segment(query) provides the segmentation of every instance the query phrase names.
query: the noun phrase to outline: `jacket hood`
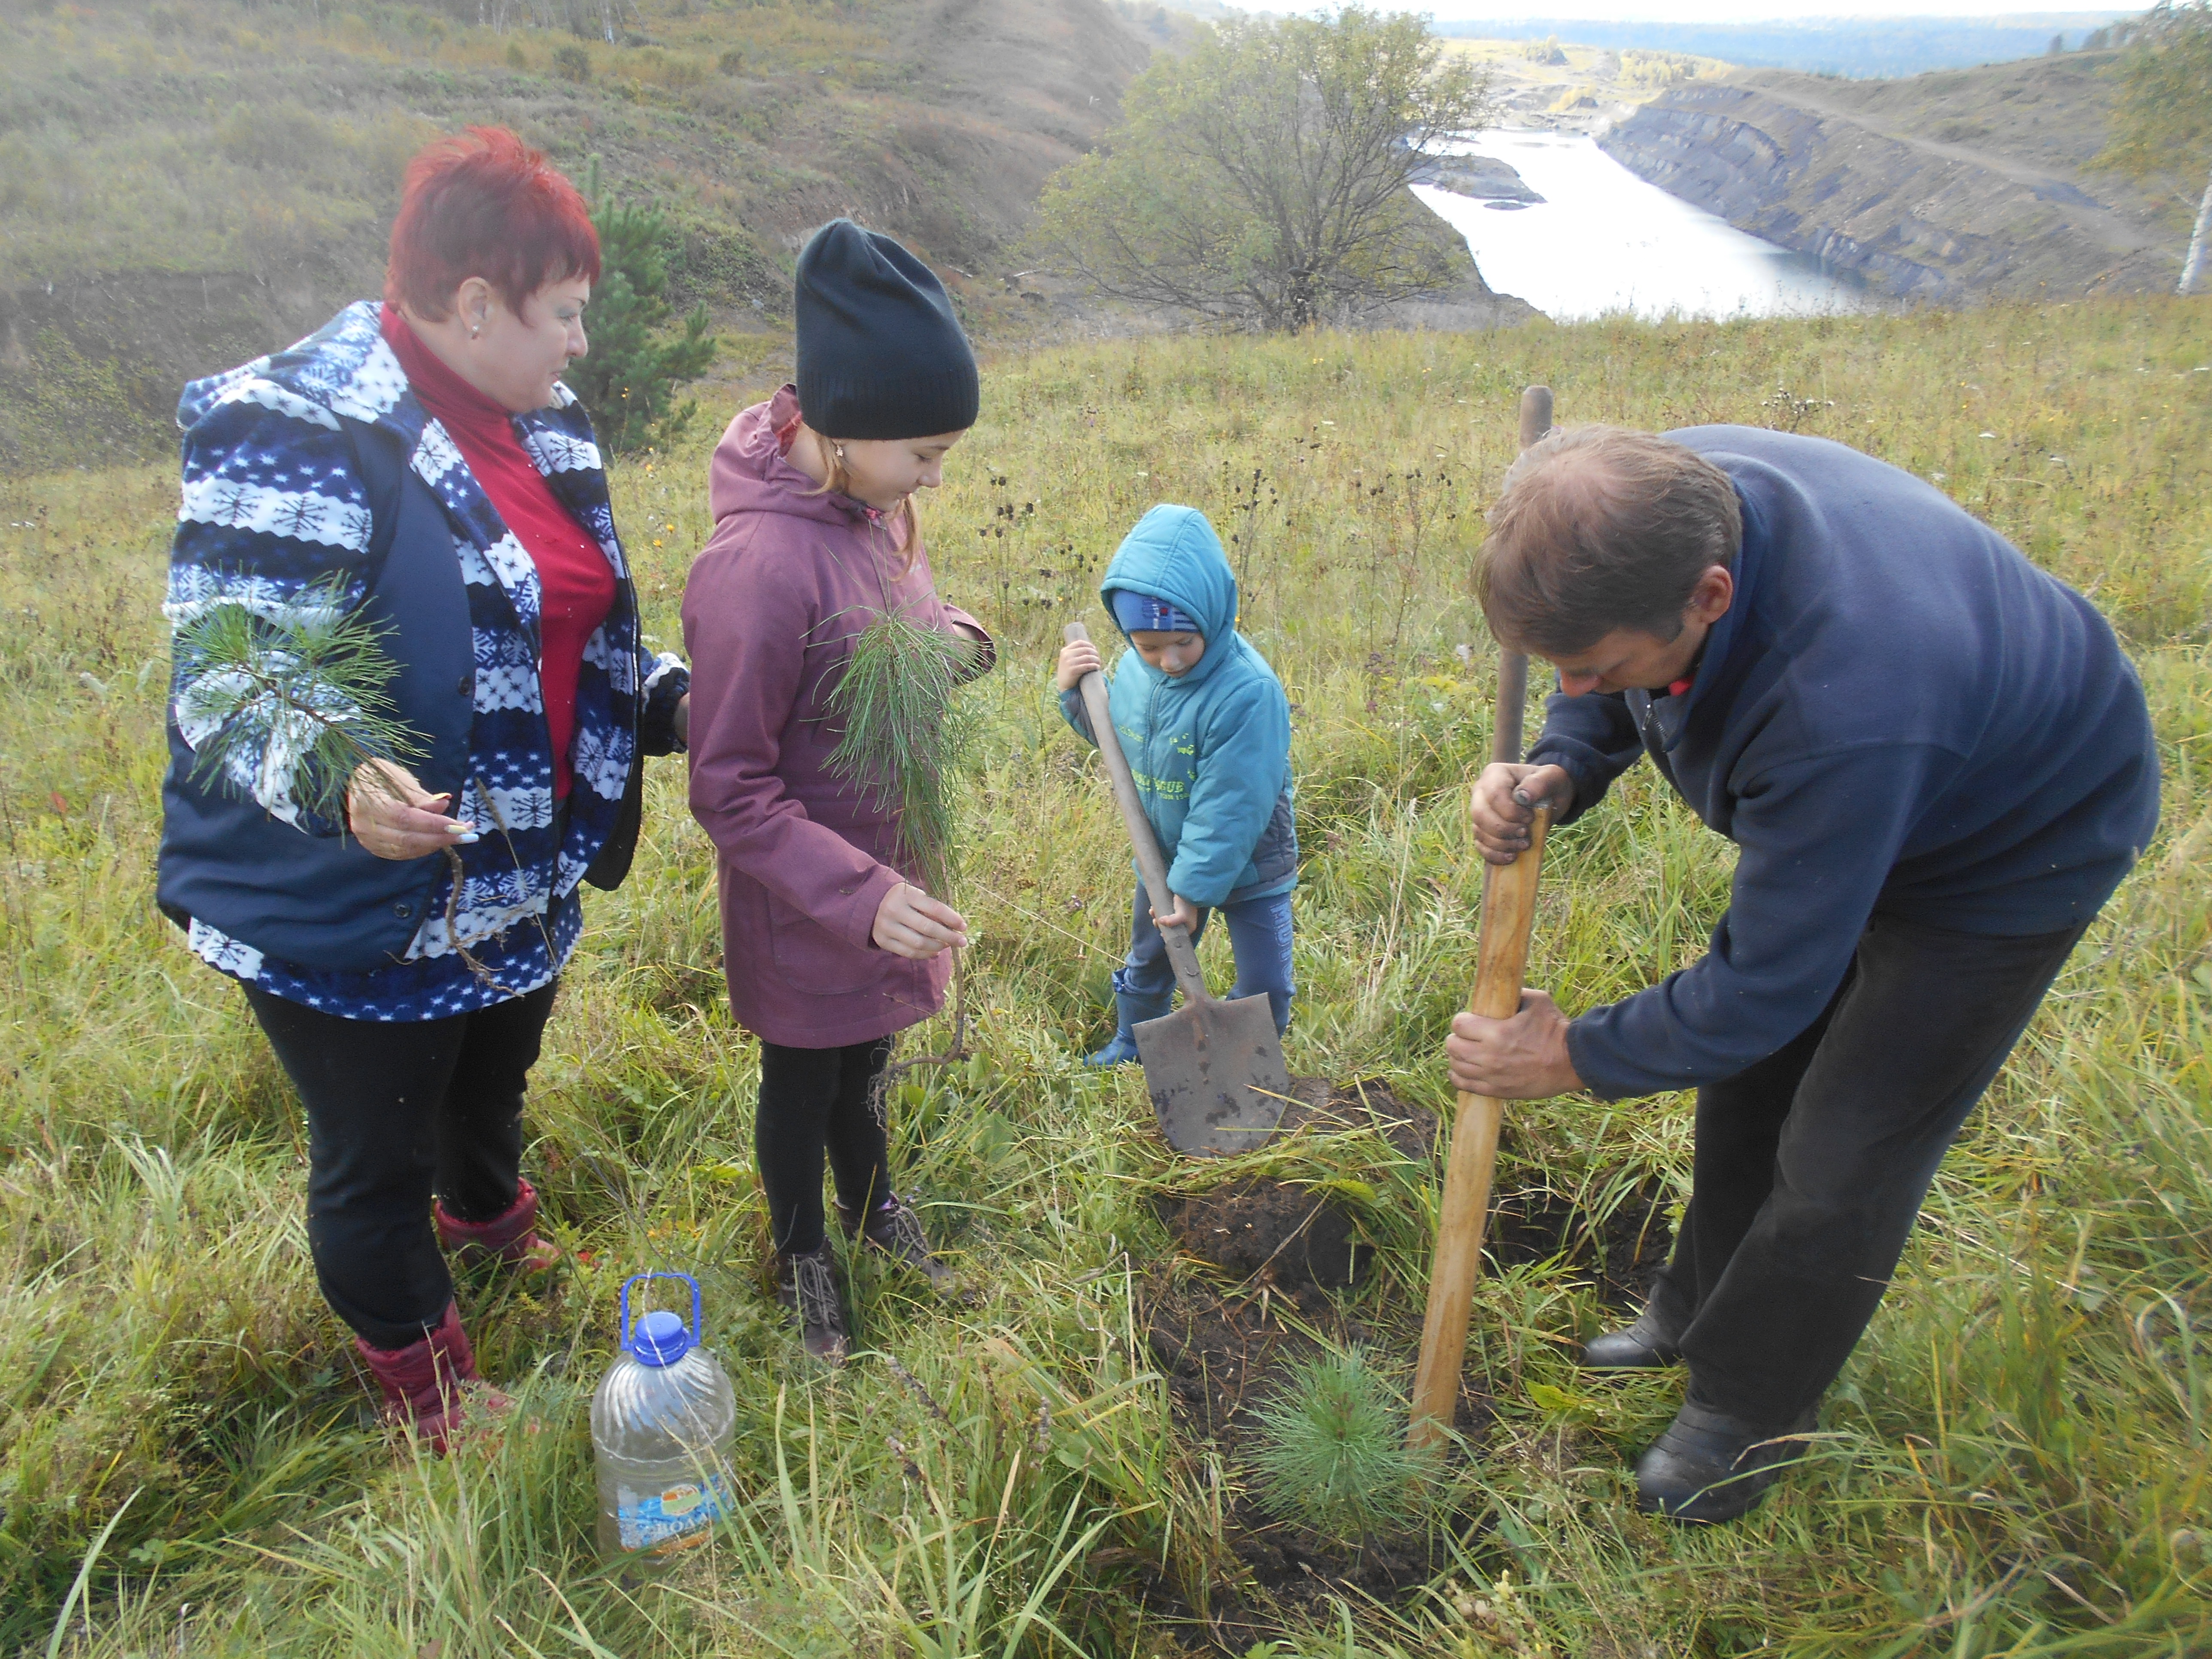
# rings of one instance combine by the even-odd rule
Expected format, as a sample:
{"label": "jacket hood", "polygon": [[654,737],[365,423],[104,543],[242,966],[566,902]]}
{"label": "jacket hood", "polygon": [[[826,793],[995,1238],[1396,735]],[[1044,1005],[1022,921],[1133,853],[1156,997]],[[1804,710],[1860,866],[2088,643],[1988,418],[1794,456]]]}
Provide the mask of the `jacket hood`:
{"label": "jacket hood", "polygon": [[1126,537],[1101,579],[1100,595],[1110,617],[1113,613],[1112,592],[1123,588],[1164,599],[1197,622],[1209,648],[1200,662],[1180,679],[1188,684],[1207,677],[1232,654],[1239,597],[1235,576],[1218,538],[1203,514],[1189,507],[1164,503],[1149,510]]}
{"label": "jacket hood", "polygon": [[731,422],[718,444],[710,465],[709,507],[717,524],[737,512],[766,512],[848,528],[868,515],[868,509],[848,497],[823,491],[785,455],[777,434],[800,414],[796,388],[787,384],[767,401],[742,410]]}

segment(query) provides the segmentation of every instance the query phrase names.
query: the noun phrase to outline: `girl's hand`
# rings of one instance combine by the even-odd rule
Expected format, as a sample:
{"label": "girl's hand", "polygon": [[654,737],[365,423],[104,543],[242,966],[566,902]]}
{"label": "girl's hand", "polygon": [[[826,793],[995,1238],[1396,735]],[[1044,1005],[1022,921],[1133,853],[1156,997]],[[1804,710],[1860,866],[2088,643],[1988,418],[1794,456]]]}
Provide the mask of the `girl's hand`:
{"label": "girl's hand", "polygon": [[1079,641],[1066,644],[1059,656],[1056,679],[1058,690],[1064,692],[1074,690],[1087,673],[1102,672],[1103,664],[1095,643],[1088,641]]}
{"label": "girl's hand", "polygon": [[947,948],[968,944],[966,923],[963,915],[910,884],[902,883],[887,892],[879,905],[871,934],[877,946],[902,957],[920,961],[932,960]]}
{"label": "girl's hand", "polygon": [[1191,901],[1181,895],[1173,895],[1173,907],[1168,915],[1161,916],[1155,911],[1152,912],[1156,926],[1181,927],[1188,934],[1194,936],[1199,922],[1197,908]]}
{"label": "girl's hand", "polygon": [[467,844],[476,840],[475,825],[459,822],[439,810],[452,800],[450,794],[430,795],[414,775],[391,761],[366,762],[354,772],[348,788],[347,813],[350,831],[363,848],[380,858],[402,861],[435,853],[448,846]]}

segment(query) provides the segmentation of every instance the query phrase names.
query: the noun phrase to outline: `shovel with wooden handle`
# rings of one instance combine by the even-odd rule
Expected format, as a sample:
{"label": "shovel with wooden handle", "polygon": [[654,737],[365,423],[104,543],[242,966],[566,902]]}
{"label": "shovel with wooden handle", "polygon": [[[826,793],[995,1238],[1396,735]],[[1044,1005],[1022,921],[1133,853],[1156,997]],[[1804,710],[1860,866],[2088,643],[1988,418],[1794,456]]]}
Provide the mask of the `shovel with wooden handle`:
{"label": "shovel with wooden handle", "polygon": [[[1455,1417],[1474,1285],[1480,1274],[1481,1251],[1504,1106],[1499,1100],[1461,1091],[1457,1102],[1412,1407],[1409,1442],[1416,1449],[1435,1445]],[[1510,1018],[1520,1006],[1549,811],[1535,811],[1528,846],[1510,866],[1486,867],[1480,928],[1476,981],[1469,1000],[1469,1012],[1490,1018]],[[1492,757],[1493,763],[1520,761],[1528,664],[1524,653],[1500,652]],[[1520,447],[1524,450],[1541,440],[1552,425],[1553,396],[1547,386],[1526,388],[1520,407]]]}
{"label": "shovel with wooden handle", "polygon": [[[1213,999],[1206,989],[1193,939],[1185,928],[1164,922],[1158,927],[1185,1004],[1175,1012],[1134,1025],[1133,1033],[1158,1124],[1170,1146],[1187,1155],[1215,1156],[1253,1150],[1265,1143],[1279,1121],[1289,1092],[1289,1079],[1268,998],[1263,994],[1228,1000]],[[1082,677],[1079,693],[1134,850],[1155,918],[1166,918],[1175,908],[1164,861],[1111,719],[1104,679],[1097,671]],[[1087,630],[1080,622],[1066,624],[1066,641],[1089,641]]]}

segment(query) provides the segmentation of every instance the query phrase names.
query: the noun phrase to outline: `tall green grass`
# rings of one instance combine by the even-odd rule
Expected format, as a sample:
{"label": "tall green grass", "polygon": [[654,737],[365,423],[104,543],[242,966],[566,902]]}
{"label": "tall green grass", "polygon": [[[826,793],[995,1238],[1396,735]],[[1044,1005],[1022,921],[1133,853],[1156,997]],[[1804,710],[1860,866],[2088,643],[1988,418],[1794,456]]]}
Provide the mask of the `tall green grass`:
{"label": "tall green grass", "polygon": [[[1674,1409],[1675,1380],[1582,1377],[1569,1343],[1607,1316],[1560,1262],[1498,1272],[1481,1286],[1468,1365],[1498,1407],[1428,1590],[1285,1630],[1279,1654],[2124,1656],[2203,1652],[2212,1455],[2212,1116],[2206,1036],[2212,1009],[2211,757],[2212,311],[2145,302],[1820,321],[1595,325],[1486,335],[1158,341],[1073,348],[989,366],[983,418],[922,515],[941,586],[997,631],[1002,668],[970,691],[987,736],[958,792],[977,1058],[959,1074],[910,1076],[893,1098],[902,1184],[984,1294],[951,1312],[860,1267],[857,1360],[836,1376],[808,1372],[758,1280],[765,1225],[748,1148],[757,1051],[721,1002],[710,855],[684,811],[680,769],[656,769],[639,866],[619,894],[597,896],[532,1088],[531,1165],[561,1235],[595,1260],[544,1298],[471,1279],[462,1302],[489,1370],[526,1401],[497,1443],[418,1465],[374,1425],[348,1343],[315,1294],[300,1221],[304,1125],[233,988],[190,959],[149,904],[167,656],[155,612],[174,483],[161,472],[68,474],[0,489],[0,1641],[35,1654],[1172,1654],[1204,1650],[1204,1630],[1174,1618],[1238,1592],[1224,1513],[1250,1473],[1176,1437],[1146,1346],[1139,1286],[1170,1248],[1149,1196],[1239,1173],[1364,1182],[1381,1267],[1346,1303],[1395,1364],[1419,1311],[1436,1173],[1367,1134],[1314,1136],[1223,1166],[1174,1165],[1157,1145],[1137,1079],[1085,1075],[1127,926],[1129,867],[1107,790],[1051,704],[1049,658],[1121,533],[1156,500],[1193,501],[1235,540],[1249,630],[1291,690],[1304,848],[1294,1071],[1386,1077],[1409,1098],[1449,1106],[1437,1045],[1469,975],[1479,869],[1457,799],[1487,747],[1491,649],[1461,578],[1511,445],[1519,386],[1549,381],[1564,419],[1796,424],[1929,476],[2106,608],[2145,672],[2167,766],[2162,836],[2077,955],[1938,1182],[1892,1296],[1836,1390],[1802,1466],[1743,1524],[1684,1533],[1632,1512],[1624,1464]],[[586,1396],[612,1350],[614,1287],[641,1267],[696,1271],[741,1405],[734,1470],[747,1504],[708,1547],[650,1573],[592,1559]],[[1619,996],[1695,957],[1726,896],[1728,853],[1641,770],[1551,850],[1531,975],[1572,1008]],[[1640,1176],[1686,1182],[1685,1100],[1515,1108],[1507,1176],[1603,1206]],[[615,489],[655,635],[672,646],[684,563],[708,532],[702,448],[620,470]]]}

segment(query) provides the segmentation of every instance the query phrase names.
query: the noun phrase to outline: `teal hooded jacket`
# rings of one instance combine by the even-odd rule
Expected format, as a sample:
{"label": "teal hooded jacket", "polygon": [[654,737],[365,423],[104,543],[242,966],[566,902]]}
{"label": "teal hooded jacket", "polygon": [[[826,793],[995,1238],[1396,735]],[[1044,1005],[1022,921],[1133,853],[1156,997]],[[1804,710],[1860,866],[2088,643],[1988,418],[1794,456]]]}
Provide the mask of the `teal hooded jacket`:
{"label": "teal hooded jacket", "polygon": [[[1192,507],[1163,504],[1149,510],[1125,538],[1101,580],[1101,598],[1111,617],[1115,590],[1127,589],[1166,600],[1196,622],[1207,646],[1199,662],[1182,677],[1169,677],[1127,650],[1111,668],[1108,707],[1168,867],[1170,889],[1199,906],[1212,907],[1283,893],[1296,885],[1297,857],[1292,812],[1289,703],[1281,683],[1261,653],[1236,630],[1238,596],[1234,573],[1206,517]],[[1079,735],[1096,742],[1078,691],[1060,693],[1061,713]]]}

